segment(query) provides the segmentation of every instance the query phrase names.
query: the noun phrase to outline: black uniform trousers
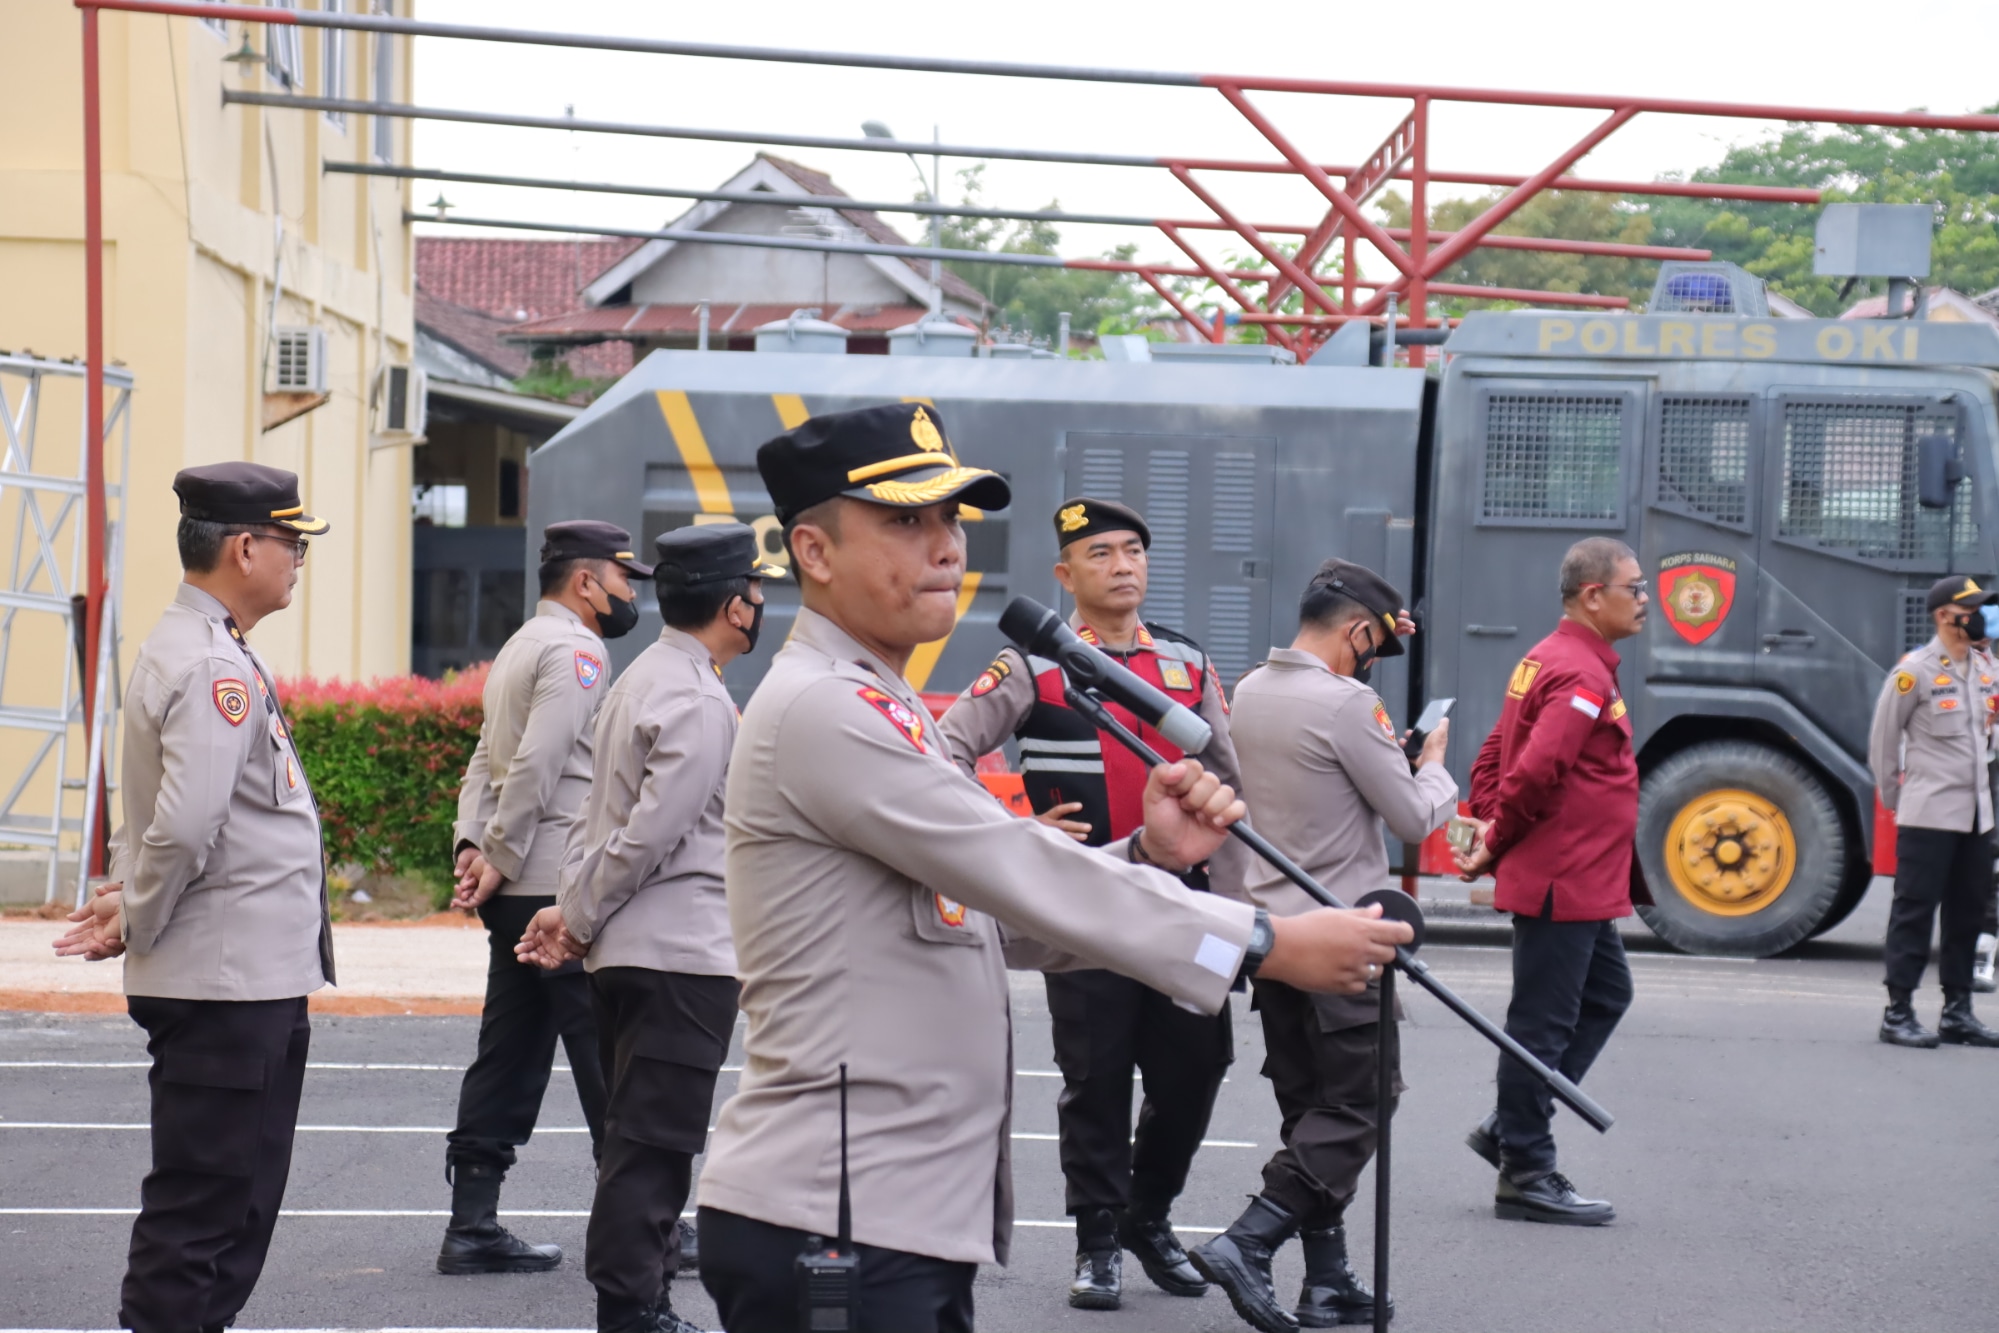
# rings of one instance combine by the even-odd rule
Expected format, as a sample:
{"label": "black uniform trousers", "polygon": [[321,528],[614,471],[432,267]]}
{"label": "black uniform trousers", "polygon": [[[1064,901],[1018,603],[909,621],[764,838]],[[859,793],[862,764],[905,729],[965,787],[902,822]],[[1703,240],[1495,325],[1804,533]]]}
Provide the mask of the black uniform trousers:
{"label": "black uniform trousers", "polygon": [[[1234,1051],[1229,1007],[1212,1016],[1190,1012],[1138,981],[1101,969],[1046,974],[1055,1059],[1065,1082],[1058,1100],[1059,1157],[1065,1180],[1067,1211],[1072,1216],[1089,1209],[1127,1207],[1163,1217],[1183,1188]],[[1133,1069],[1141,1074],[1144,1096],[1134,1133],[1131,1108]]]}
{"label": "black uniform trousers", "polygon": [[516,1160],[516,1149],[530,1139],[549,1080],[558,1037],[565,1050],[594,1149],[600,1149],[607,1096],[591,1006],[589,982],[578,962],[552,974],[522,961],[513,952],[534,913],[556,902],[552,895],[495,895],[477,909],[489,935],[489,968],[476,1056],[463,1077],[456,1126],[447,1137],[447,1163],[472,1162],[509,1170]]}
{"label": "black uniform trousers", "polygon": [[[1614,921],[1553,921],[1551,897],[1541,917],[1513,916],[1513,986],[1504,1030],[1551,1068],[1580,1084],[1632,1002],[1634,992],[1629,965]],[[1552,1127],[1553,1095],[1514,1060],[1502,1053],[1497,1064],[1497,1108],[1502,1154],[1508,1171],[1521,1179],[1555,1170],[1557,1159]]]}
{"label": "black uniform trousers", "polygon": [[133,996],[128,999],[129,1015],[149,1034],[152,1168],[144,1179],[121,1294],[119,1327],[142,1333],[177,1333],[230,1323],[246,1303],[262,1270],[288,1178],[310,1035],[305,997],[260,1001],[212,1001]]}
{"label": "black uniform trousers", "polygon": [[[1254,1003],[1265,1037],[1266,1056],[1262,1071],[1271,1084],[1280,1110],[1282,1148],[1264,1165],[1264,1194],[1283,1205],[1309,1231],[1339,1225],[1357,1190],[1359,1177],[1375,1152],[1379,1127],[1377,1040],[1380,1032],[1378,983],[1362,997],[1316,996],[1273,981],[1253,979]],[[1401,1091],[1399,1025],[1390,1023],[1386,1049],[1398,1102]]]}
{"label": "black uniform trousers", "polygon": [[682,974],[637,967],[603,967],[588,975],[604,1067],[609,1075],[609,1098],[597,1184],[586,1235],[585,1275],[601,1294],[638,1305],[654,1305],[679,1266],[678,1220],[691,1191],[692,1158],[704,1149],[718,1071],[725,1059],[737,1012],[739,985],[733,977]]}
{"label": "black uniform trousers", "polygon": [[1892,991],[1912,992],[1919,988],[1929,955],[1933,927],[1941,915],[1938,974],[1945,991],[1969,991],[1972,985],[1975,944],[1993,891],[1993,840],[1991,832],[1979,834],[1905,826],[1896,832],[1897,869],[1884,950],[1885,984]]}
{"label": "black uniform trousers", "polygon": [[[700,1277],[716,1304],[725,1333],[793,1333],[800,1328],[800,1283],[795,1264],[808,1245],[807,1233],[703,1206],[696,1213],[701,1248]],[[865,1333],[971,1333],[974,1327],[973,1285],[979,1265],[855,1243],[859,1305],[857,1328]]]}

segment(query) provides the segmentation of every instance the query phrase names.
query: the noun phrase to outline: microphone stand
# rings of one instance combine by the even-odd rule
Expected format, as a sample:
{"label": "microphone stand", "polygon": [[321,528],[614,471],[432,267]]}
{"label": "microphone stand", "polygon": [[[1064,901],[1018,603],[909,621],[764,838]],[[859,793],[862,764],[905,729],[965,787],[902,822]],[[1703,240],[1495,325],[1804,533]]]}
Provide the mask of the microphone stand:
{"label": "microphone stand", "polygon": [[[1381,905],[1384,915],[1408,922],[1416,934],[1410,946],[1397,946],[1394,966],[1518,1064],[1593,1128],[1605,1133],[1615,1118],[1566,1077],[1545,1064],[1437,978],[1415,954],[1423,941],[1424,921],[1414,899],[1398,890],[1385,888],[1366,895],[1360,905]],[[1378,1333],[1387,1333],[1390,1154],[1389,1100],[1392,1089],[1386,1050],[1394,1009],[1393,971],[1385,969],[1380,980],[1380,1017],[1377,1033],[1378,1098],[1377,1107],[1375,1279],[1374,1327]],[[1168,761],[1114,716],[1099,698],[1068,683],[1063,696],[1069,707],[1153,767]],[[1332,909],[1347,906],[1243,820],[1229,826],[1228,832],[1249,847],[1313,899]]]}

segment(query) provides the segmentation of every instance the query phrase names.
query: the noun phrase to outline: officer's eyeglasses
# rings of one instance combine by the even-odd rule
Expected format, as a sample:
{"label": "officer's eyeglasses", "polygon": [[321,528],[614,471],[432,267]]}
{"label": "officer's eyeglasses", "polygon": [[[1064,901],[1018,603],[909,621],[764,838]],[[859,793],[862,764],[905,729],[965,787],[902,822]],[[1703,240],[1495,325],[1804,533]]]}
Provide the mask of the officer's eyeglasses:
{"label": "officer's eyeglasses", "polygon": [[1650,580],[1641,579],[1629,583],[1617,584],[1607,584],[1593,585],[1609,589],[1618,589],[1627,592],[1634,600],[1647,595],[1651,586]]}
{"label": "officer's eyeglasses", "polygon": [[273,541],[291,547],[295,566],[304,565],[310,542],[302,538],[296,540],[266,533],[252,532],[246,534],[256,539]]}

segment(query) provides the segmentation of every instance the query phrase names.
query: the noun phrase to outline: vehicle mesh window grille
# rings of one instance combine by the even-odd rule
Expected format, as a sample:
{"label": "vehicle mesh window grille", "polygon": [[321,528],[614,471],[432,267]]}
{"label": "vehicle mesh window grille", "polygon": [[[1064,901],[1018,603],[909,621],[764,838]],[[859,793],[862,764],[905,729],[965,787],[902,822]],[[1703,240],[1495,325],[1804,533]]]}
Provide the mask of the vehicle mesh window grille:
{"label": "vehicle mesh window grille", "polygon": [[1900,589],[1902,636],[1901,650],[1905,653],[1913,650],[1928,642],[1934,632],[1934,624],[1926,605],[1928,588]]}
{"label": "vehicle mesh window grille", "polygon": [[1620,516],[1621,475],[1626,401],[1624,397],[1494,393],[1488,398],[1482,514],[1489,519],[1616,521]]}
{"label": "vehicle mesh window grille", "polygon": [[1190,454],[1177,450],[1156,450],[1149,453],[1146,500],[1143,511],[1153,539],[1148,554],[1149,573],[1146,606],[1147,618],[1175,627],[1186,626],[1187,563],[1190,493]]}
{"label": "vehicle mesh window grille", "polygon": [[1656,497],[1664,507],[1678,508],[1735,528],[1747,528],[1752,400],[1748,397],[1716,398],[1670,396],[1662,399]]}
{"label": "vehicle mesh window grille", "polygon": [[1122,451],[1111,449],[1084,449],[1082,466],[1083,493],[1093,498],[1122,502],[1124,482],[1124,455]]}
{"label": "vehicle mesh window grille", "polygon": [[1213,457],[1211,548],[1218,552],[1251,552],[1254,548],[1256,493],[1256,455],[1241,453],[1220,453]]}
{"label": "vehicle mesh window grille", "polygon": [[1224,584],[1211,587],[1209,600],[1208,637],[1205,646],[1225,685],[1239,677],[1251,664],[1250,629],[1253,603],[1251,589],[1239,584]]}
{"label": "vehicle mesh window grille", "polygon": [[1918,504],[1918,439],[1926,434],[1958,438],[1957,411],[1935,402],[1831,400],[1786,402],[1784,409],[1784,487],[1780,505],[1779,536],[1873,560],[1935,562],[1940,568],[1954,553],[1947,548],[1954,532],[1957,553],[1970,553],[1977,545],[1977,530],[1969,484],[1959,488],[1951,511],[1926,511]]}

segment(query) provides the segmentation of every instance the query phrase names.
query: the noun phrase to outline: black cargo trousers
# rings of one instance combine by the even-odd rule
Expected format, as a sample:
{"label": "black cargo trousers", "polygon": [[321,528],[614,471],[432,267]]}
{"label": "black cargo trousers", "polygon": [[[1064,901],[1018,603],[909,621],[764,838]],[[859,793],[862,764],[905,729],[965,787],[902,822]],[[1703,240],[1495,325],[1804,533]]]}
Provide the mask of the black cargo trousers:
{"label": "black cargo trousers", "polygon": [[594,1148],[601,1150],[607,1094],[587,976],[577,962],[552,973],[520,960],[513,952],[535,912],[556,902],[553,895],[498,895],[477,908],[489,936],[489,967],[476,1056],[463,1078],[455,1127],[447,1137],[447,1165],[470,1161],[508,1171],[516,1161],[516,1149],[531,1137],[551,1075],[555,1048],[559,1040],[568,1057],[577,1094]]}
{"label": "black cargo trousers", "polygon": [[245,1305],[261,1274],[287,1183],[310,1036],[305,997],[257,1001],[214,1001],[131,996],[127,1011],[148,1035],[152,1167],[144,1179],[121,1294],[118,1327],[141,1333],[177,1333],[227,1325]]}
{"label": "black cargo trousers", "polygon": [[1938,962],[1939,979],[1945,991],[1970,991],[1976,938],[1993,898],[1994,835],[1904,826],[1896,831],[1897,870],[1884,949],[1885,983],[1890,991],[1915,992],[1920,986],[1929,955],[1933,927],[1941,916]]}

